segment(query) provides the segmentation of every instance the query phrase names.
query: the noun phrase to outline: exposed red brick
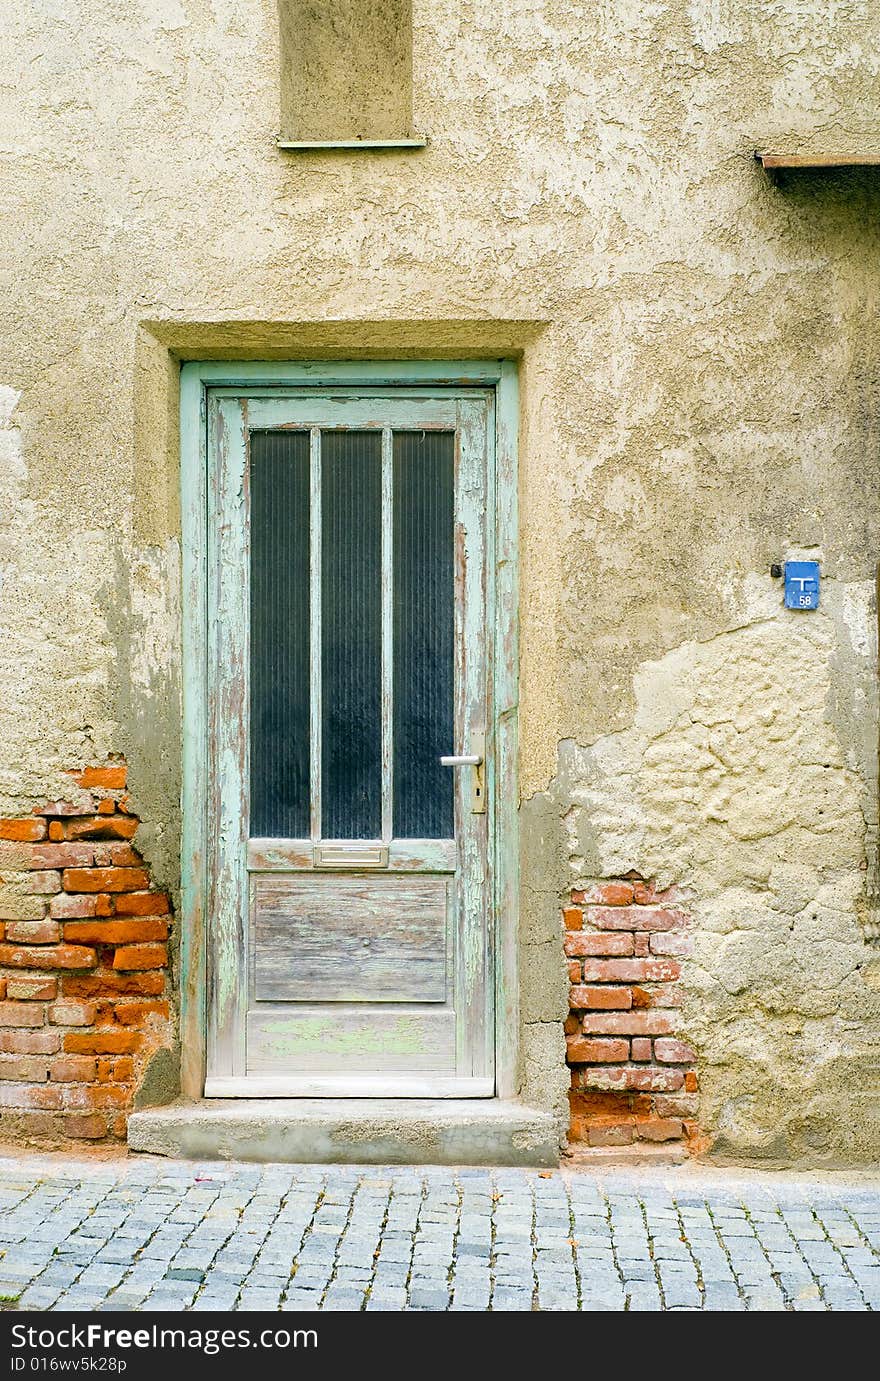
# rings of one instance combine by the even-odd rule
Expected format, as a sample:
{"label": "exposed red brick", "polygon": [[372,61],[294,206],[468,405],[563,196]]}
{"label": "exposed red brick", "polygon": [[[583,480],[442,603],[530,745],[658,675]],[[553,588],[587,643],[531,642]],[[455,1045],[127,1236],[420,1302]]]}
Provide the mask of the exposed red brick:
{"label": "exposed red brick", "polygon": [[110,789],[124,789],[126,785],[127,775],[126,765],[122,763],[108,765],[92,766],[71,774],[78,785],[85,789],[97,788]]}
{"label": "exposed red brick", "polygon": [[68,818],[95,814],[95,802],[90,796],[79,802],[74,802],[58,800],[50,802],[43,806],[34,809],[33,815],[43,817],[55,817]]}
{"label": "exposed red brick", "polygon": [[85,969],[94,967],[97,961],[97,957],[93,949],[77,946],[62,944],[40,947],[18,947],[0,943],[0,964],[12,967],[21,967],[43,969]]}
{"label": "exposed red brick", "polygon": [[639,959],[606,959],[590,958],[584,960],[583,970],[585,982],[640,982],[647,981],[662,982],[676,980],[680,975],[680,965],[676,960],[655,958]]}
{"label": "exposed red brick", "polygon": [[611,882],[595,884],[586,889],[573,891],[572,896],[573,900],[582,904],[596,904],[604,906],[627,906],[632,903],[634,895],[633,886],[627,882]]}
{"label": "exposed red brick", "polygon": [[636,1134],[639,1139],[660,1142],[679,1139],[684,1135],[684,1127],[681,1119],[656,1117],[641,1121],[637,1121],[635,1125]]}
{"label": "exposed red brick", "polygon": [[33,845],[33,868],[56,869],[89,867],[93,864],[94,848],[88,845],[64,842],[60,843],[49,843]]}
{"label": "exposed red brick", "polygon": [[137,1031],[91,1031],[69,1032],[64,1036],[63,1043],[64,1050],[71,1053],[100,1054],[123,1054],[135,1052],[142,1043],[143,1037]]}
{"label": "exposed red brick", "polygon": [[654,1107],[654,1101],[651,1095],[641,1093],[598,1090],[594,1091],[573,1091],[568,1094],[571,1110],[586,1118],[603,1118],[608,1121],[618,1119],[625,1114],[630,1115],[639,1114],[650,1115]]}
{"label": "exposed red brick", "polygon": [[[134,1067],[132,1058],[128,1056],[106,1056],[97,1058],[97,1080],[102,1083],[107,1082],[119,1083],[127,1081],[133,1077]],[[69,1057],[73,1058],[87,1058],[85,1057]]]}
{"label": "exposed red brick", "polygon": [[567,1037],[567,1059],[570,1064],[607,1062],[613,1063],[627,1059],[629,1052],[629,1041],[617,1039],[587,1039],[576,1036]]}
{"label": "exposed red brick", "polygon": [[68,921],[64,927],[65,939],[90,944],[121,944],[163,940],[167,939],[170,917],[148,917],[121,920],[115,919],[84,921]]}
{"label": "exposed red brick", "polygon": [[588,1144],[595,1147],[629,1145],[635,1140],[634,1124],[630,1121],[626,1122],[591,1123],[586,1129]]}
{"label": "exposed red brick", "polygon": [[641,1011],[595,1013],[589,1012],[582,1016],[582,1026],[585,1032],[608,1034],[626,1034],[644,1036],[667,1035],[674,1030],[676,1014],[657,1009]]}
{"label": "exposed red brick", "polygon": [[164,1020],[168,1019],[170,1015],[170,1004],[165,1000],[157,1001],[117,1001],[114,1005],[115,1020],[124,1025],[143,1025],[147,1018],[154,1016]]}
{"label": "exposed red brick", "polygon": [[116,802],[111,798],[104,798],[98,802],[97,809],[98,813],[103,815],[112,814],[116,811]]}
{"label": "exposed red brick", "polygon": [[42,870],[32,872],[28,878],[25,885],[27,892],[36,895],[47,896],[61,891],[61,874],[56,870]]}
{"label": "exposed red brick", "polygon": [[5,926],[5,937],[8,942],[23,944],[55,944],[61,939],[61,928],[54,920],[40,920],[38,921],[8,921]]}
{"label": "exposed red brick", "polygon": [[81,1139],[96,1140],[102,1138],[107,1134],[108,1122],[107,1116],[92,1112],[91,1114],[80,1114],[68,1116],[64,1121],[64,1127],[66,1135],[75,1139]]}
{"label": "exposed red brick", "polygon": [[60,1033],[43,1029],[18,1029],[14,1030],[0,1030],[0,1051],[7,1053],[40,1054],[51,1054],[59,1049],[61,1041]]}
{"label": "exposed red brick", "polygon": [[139,823],[136,817],[127,815],[109,815],[101,812],[102,801],[99,806],[99,815],[75,819],[68,822],[64,828],[65,837],[69,840],[77,840],[86,839],[127,841],[134,837]]}
{"label": "exposed red brick", "polygon": [[94,862],[96,866],[139,866],[143,864],[143,858],[130,844],[119,841],[112,841],[106,842],[96,841],[94,848]]}
{"label": "exposed red brick", "polygon": [[650,948],[653,953],[661,955],[672,955],[684,957],[692,956],[694,949],[694,939],[689,935],[672,933],[670,934],[651,934],[650,939]]}
{"label": "exposed red brick", "polygon": [[639,1066],[595,1067],[577,1069],[578,1086],[583,1087],[668,1092],[673,1092],[683,1087],[683,1073],[677,1069]]}
{"label": "exposed red brick", "polygon": [[57,1025],[82,1027],[91,1026],[95,1022],[96,1010],[94,1004],[88,1003],[66,1001],[62,1000],[49,1008],[48,1015],[50,1023]]}
{"label": "exposed red brick", "polygon": [[633,952],[633,935],[629,933],[602,933],[581,932],[567,934],[564,939],[564,950],[568,956],[630,956]]}
{"label": "exposed red brick", "polygon": [[694,1063],[697,1056],[690,1046],[679,1040],[664,1037],[654,1041],[654,1051],[656,1059],[663,1063]]}
{"label": "exposed red brick", "polygon": [[629,987],[602,987],[577,985],[570,989],[570,1006],[576,1009],[629,1009],[633,1001]]}
{"label": "exposed red brick", "polygon": [[581,929],[583,922],[583,913],[577,907],[567,907],[563,909],[563,917],[565,928],[571,931],[576,931]]}
{"label": "exposed red brick", "polygon": [[673,910],[637,907],[608,907],[590,906],[585,908],[584,919],[586,923],[602,929],[640,931],[665,931],[685,927],[688,919],[683,913]]}
{"label": "exposed red brick", "polygon": [[13,1108],[30,1108],[48,1110],[59,1109],[62,1105],[62,1094],[60,1089],[48,1084],[0,1082],[0,1107]]}
{"label": "exposed red brick", "polygon": [[62,988],[66,996],[91,998],[110,997],[117,995],[142,996],[159,996],[163,994],[165,985],[164,971],[136,973],[115,973],[111,971],[103,971],[98,975],[75,977],[63,977]]}
{"label": "exposed red brick", "polygon": [[48,825],[48,838],[54,842],[59,842],[65,839],[64,827],[61,821],[57,820],[51,820]]}
{"label": "exposed red brick", "polygon": [[[669,1036],[676,1026],[682,996],[678,985],[680,962],[692,952],[689,917],[668,905],[675,899],[672,890],[662,893],[633,874],[621,881],[601,882],[572,892],[572,900],[583,916],[583,927],[564,935],[571,984],[570,1011],[565,1027],[571,1076],[570,1136],[594,1145],[628,1144],[636,1135],[648,1140],[681,1140],[696,1113],[695,1094],[683,1091],[685,1072],[668,1066],[691,1061],[660,1059],[655,1049],[678,1054],[687,1047]],[[696,1128],[690,1147],[702,1146],[705,1140]]]}
{"label": "exposed red brick", "polygon": [[632,955],[634,951],[634,941],[637,937],[625,932],[614,932],[610,933],[584,933],[582,954],[592,957],[626,957]]}
{"label": "exposed red brick", "polygon": [[43,1083],[47,1080],[48,1068],[48,1060],[47,1056],[16,1054],[1,1054],[0,1059],[0,1080],[7,1081],[34,1082]]}
{"label": "exposed red brick", "polygon": [[114,904],[115,915],[164,915],[170,912],[169,897],[164,893],[134,892],[130,893],[118,894],[113,898]]}
{"label": "exposed red brick", "polygon": [[699,1098],[695,1093],[680,1092],[671,1094],[653,1094],[654,1111],[658,1116],[669,1117],[675,1117],[683,1119],[696,1117],[699,1107]]}
{"label": "exposed red brick", "polygon": [[113,970],[136,971],[147,970],[165,967],[167,963],[167,946],[163,944],[137,944],[119,947],[115,952],[113,959]]}
{"label": "exposed red brick", "polygon": [[76,895],[61,893],[52,898],[49,907],[49,913],[51,917],[59,919],[93,917],[99,914],[97,909],[100,895]]}
{"label": "exposed red brick", "polygon": [[573,1090],[568,1094],[571,1111],[588,1120],[599,1120],[612,1121],[631,1116],[637,1112],[649,1114],[653,1111],[653,1097],[647,1094],[596,1090]]}
{"label": "exposed red brick", "polygon": [[57,990],[57,980],[53,977],[26,975],[22,975],[2,980],[8,999],[30,1001],[54,1000]]}
{"label": "exposed red brick", "polygon": [[149,878],[146,870],[137,868],[75,868],[65,869],[62,875],[63,890],[70,892],[102,892],[107,893],[136,892],[145,890],[149,884]]}
{"label": "exposed red brick", "polygon": [[47,829],[45,820],[25,818],[26,819],[0,819],[0,840],[21,841],[39,841],[46,837]]}
{"label": "exposed red brick", "polygon": [[634,899],[638,905],[647,905],[662,904],[676,899],[677,893],[675,888],[668,888],[664,890],[657,890],[652,883],[639,880],[633,882]]}
{"label": "exposed red brick", "polygon": [[50,1077],[54,1080],[60,1082],[72,1082],[77,1081],[86,1083],[94,1081],[97,1076],[97,1062],[94,1057],[82,1055],[66,1055],[57,1057],[52,1061],[50,1069]]}
{"label": "exposed red brick", "polygon": [[687,1092],[696,1092],[699,1088],[699,1083],[697,1074],[693,1071],[689,1071],[685,1073],[685,1081],[684,1085]]}
{"label": "exposed red brick", "polygon": [[45,1006],[37,1002],[3,1001],[0,1004],[0,1027],[40,1027],[44,1025]]}
{"label": "exposed red brick", "polygon": [[129,1090],[124,1087],[108,1084],[90,1085],[76,1084],[66,1088],[64,1092],[64,1106],[73,1110],[86,1110],[123,1107],[130,1103],[131,1097]]}

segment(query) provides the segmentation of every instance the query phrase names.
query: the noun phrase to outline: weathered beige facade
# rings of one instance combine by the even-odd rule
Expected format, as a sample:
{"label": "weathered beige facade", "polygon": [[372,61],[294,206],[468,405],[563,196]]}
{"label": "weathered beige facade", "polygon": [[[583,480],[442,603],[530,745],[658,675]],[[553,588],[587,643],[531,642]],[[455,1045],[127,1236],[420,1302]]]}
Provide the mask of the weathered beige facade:
{"label": "weathered beige facade", "polygon": [[[871,1162],[880,1132],[880,961],[865,884],[876,864],[878,460],[878,170],[765,174],[753,150],[880,153],[876,100],[880,47],[873,13],[853,0],[756,6],[737,1],[413,5],[413,129],[429,136],[425,150],[279,152],[279,25],[275,0],[169,0],[121,5],[50,0],[38,6],[5,5],[2,104],[3,291],[0,324],[0,815],[13,816],[66,792],[65,769],[124,753],[144,849],[158,885],[175,892],[180,879],[180,526],[177,430],[178,363],[191,359],[516,358],[520,364],[520,687],[522,1099],[563,1111],[567,1079],[562,1022],[568,1009],[558,909],[578,881],[636,873],[682,889],[696,923],[697,951],[685,967],[685,1032],[697,1052],[708,1153],[740,1161],[825,1164]],[[799,555],[821,560],[824,592],[817,614],[786,612],[769,564]]]}

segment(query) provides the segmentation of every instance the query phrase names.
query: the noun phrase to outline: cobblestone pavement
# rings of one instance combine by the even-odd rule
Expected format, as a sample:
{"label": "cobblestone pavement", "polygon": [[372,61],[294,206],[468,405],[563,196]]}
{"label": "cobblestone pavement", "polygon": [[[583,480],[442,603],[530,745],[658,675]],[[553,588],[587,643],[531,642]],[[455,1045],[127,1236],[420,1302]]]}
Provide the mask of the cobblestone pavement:
{"label": "cobblestone pavement", "polygon": [[146,1158],[92,1161],[0,1159],[0,1297],[26,1310],[487,1310],[863,1310],[880,1308],[880,1181],[832,1176],[801,1177],[684,1169],[560,1171],[201,1164]]}

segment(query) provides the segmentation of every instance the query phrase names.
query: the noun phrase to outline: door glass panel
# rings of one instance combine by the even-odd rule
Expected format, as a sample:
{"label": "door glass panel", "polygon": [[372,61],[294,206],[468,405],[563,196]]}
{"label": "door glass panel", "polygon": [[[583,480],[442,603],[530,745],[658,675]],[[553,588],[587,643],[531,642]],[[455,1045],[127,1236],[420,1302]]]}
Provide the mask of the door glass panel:
{"label": "door glass panel", "polygon": [[301,838],[309,835],[309,437],[307,432],[252,432],[250,443],[251,548],[250,677],[250,834],[256,837]]}
{"label": "door glass panel", "polygon": [[439,765],[439,755],[459,751],[454,741],[453,653],[454,649],[454,565],[453,561],[454,435],[450,432],[399,432],[393,437],[393,831],[397,838],[452,838],[454,771]]}
{"label": "door glass panel", "polygon": [[321,831],[323,838],[356,839],[379,838],[381,830],[381,435],[377,432],[324,432],[321,437],[321,566],[322,774]]}

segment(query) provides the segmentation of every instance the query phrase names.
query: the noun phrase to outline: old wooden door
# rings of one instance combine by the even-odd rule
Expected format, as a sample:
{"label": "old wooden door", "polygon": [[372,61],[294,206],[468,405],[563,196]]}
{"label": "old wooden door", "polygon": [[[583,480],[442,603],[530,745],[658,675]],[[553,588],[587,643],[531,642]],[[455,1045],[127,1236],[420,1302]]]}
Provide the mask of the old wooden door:
{"label": "old wooden door", "polygon": [[486,759],[491,750],[487,621],[487,511],[491,456],[491,396],[481,391],[266,391],[248,394],[219,389],[209,393],[208,415],[209,947],[207,1096],[488,1096],[494,1091],[490,838]]}

